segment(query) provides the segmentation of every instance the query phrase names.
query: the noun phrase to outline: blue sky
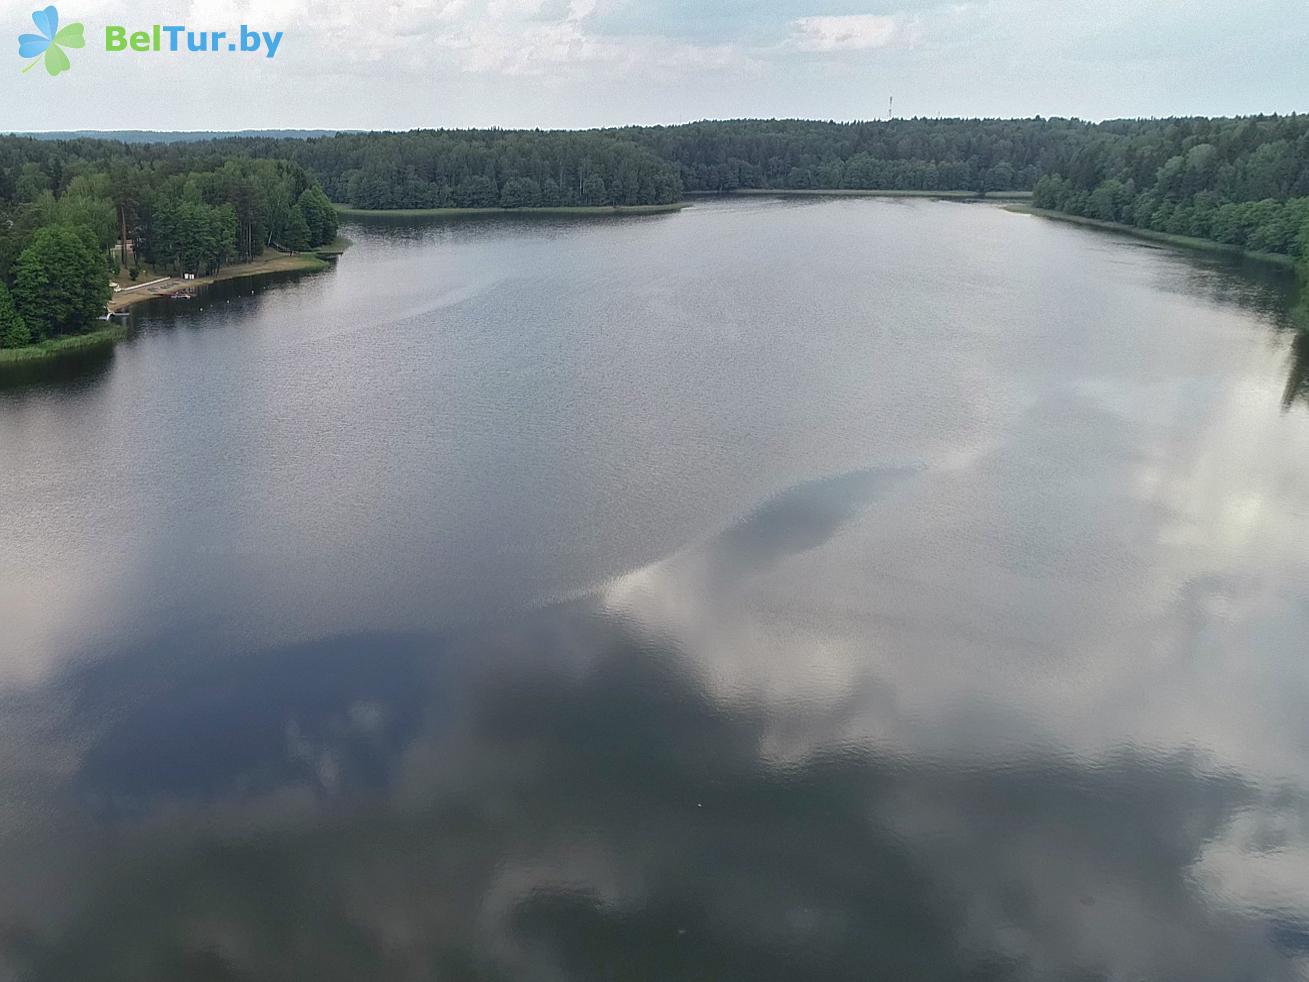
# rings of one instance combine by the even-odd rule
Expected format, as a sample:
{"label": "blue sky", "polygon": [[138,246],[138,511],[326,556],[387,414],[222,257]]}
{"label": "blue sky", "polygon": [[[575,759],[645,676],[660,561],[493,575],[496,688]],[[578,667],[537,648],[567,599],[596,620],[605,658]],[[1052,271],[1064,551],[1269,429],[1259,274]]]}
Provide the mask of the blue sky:
{"label": "blue sky", "polygon": [[[86,23],[88,43],[65,75],[19,74],[17,35],[31,30],[32,0],[0,0],[12,71],[0,71],[0,129],[394,128],[483,125],[565,127],[685,121],[705,117],[782,116],[851,119],[883,116],[893,94],[897,115],[1074,115],[1091,119],[1121,116],[1309,111],[1309,18],[1301,0],[970,0],[420,0],[410,3],[347,3],[318,0],[69,0],[59,5],[62,18]],[[286,35],[274,61],[218,55],[113,55],[102,50],[105,24],[137,29],[160,23],[234,32],[241,23]]]}

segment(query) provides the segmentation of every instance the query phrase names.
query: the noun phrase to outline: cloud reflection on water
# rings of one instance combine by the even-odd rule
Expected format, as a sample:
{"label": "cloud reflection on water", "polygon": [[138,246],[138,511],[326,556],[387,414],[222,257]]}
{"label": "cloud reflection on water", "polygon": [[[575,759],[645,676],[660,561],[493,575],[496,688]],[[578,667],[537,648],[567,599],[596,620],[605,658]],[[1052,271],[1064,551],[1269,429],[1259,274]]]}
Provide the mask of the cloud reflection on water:
{"label": "cloud reflection on water", "polygon": [[[1235,770],[1202,746],[1116,744],[1085,752],[1071,739],[1046,739],[1022,752],[975,742],[1005,731],[1006,702],[973,707],[991,722],[927,737],[918,727],[869,728],[868,718],[929,690],[948,700],[978,681],[895,671],[896,660],[861,657],[896,635],[884,623],[824,618],[826,633],[793,610],[769,606],[769,576],[802,577],[806,556],[868,541],[895,495],[930,501],[935,473],[908,469],[841,474],[784,492],[720,535],[581,599],[456,637],[355,635],[264,651],[180,650],[177,639],[77,670],[59,684],[72,698],[58,740],[84,747],[68,784],[44,793],[77,801],[82,825],[56,846],[86,859],[65,881],[76,897],[57,932],[26,923],[20,898],[5,896],[1,950],[23,978],[593,978],[658,979],[1295,978],[1304,971],[1309,902],[1275,868],[1309,858],[1309,814],[1301,785]],[[767,644],[766,658],[794,659],[789,687],[748,686],[753,647]],[[1034,683],[1010,692],[1017,715],[1044,699],[1057,711],[1061,693]],[[806,687],[821,659],[809,647],[822,648],[829,677]],[[862,521],[865,535],[832,537]]]}

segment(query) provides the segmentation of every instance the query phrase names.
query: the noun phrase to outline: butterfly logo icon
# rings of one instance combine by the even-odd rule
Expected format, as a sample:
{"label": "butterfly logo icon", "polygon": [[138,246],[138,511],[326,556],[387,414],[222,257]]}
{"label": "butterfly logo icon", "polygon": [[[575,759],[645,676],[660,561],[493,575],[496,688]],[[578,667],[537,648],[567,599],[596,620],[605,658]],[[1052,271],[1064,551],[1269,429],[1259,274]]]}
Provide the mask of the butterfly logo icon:
{"label": "butterfly logo icon", "polygon": [[39,33],[19,35],[19,57],[35,59],[19,72],[25,73],[35,66],[38,60],[42,60],[49,75],[54,76],[72,67],[64,48],[80,48],[84,47],[83,26],[80,22],[69,23],[60,30],[58,10],[52,5],[32,13],[32,19]]}

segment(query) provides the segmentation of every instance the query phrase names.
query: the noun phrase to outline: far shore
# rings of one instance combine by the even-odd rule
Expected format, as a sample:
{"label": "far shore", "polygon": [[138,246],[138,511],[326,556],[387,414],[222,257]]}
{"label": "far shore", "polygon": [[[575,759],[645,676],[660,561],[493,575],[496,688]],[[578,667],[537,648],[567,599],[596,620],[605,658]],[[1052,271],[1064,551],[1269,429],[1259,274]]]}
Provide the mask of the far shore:
{"label": "far shore", "polygon": [[1237,246],[1197,237],[1174,234],[1024,205],[1010,205],[1008,210],[1022,214],[1027,214],[1129,235],[1141,239],[1184,248],[1227,255],[1291,269],[1295,267],[1295,260],[1287,255],[1245,250]]}
{"label": "far shore", "polygon": [[690,202],[680,201],[666,204],[608,206],[568,206],[503,208],[498,207],[404,209],[356,209],[343,204],[333,205],[341,217],[448,217],[453,218],[510,215],[540,215],[606,217],[606,216],[656,214],[678,211],[689,206]]}
{"label": "far shore", "polygon": [[541,215],[598,217],[652,214],[675,212],[691,206],[696,199],[747,196],[782,197],[790,196],[829,197],[918,198],[960,200],[1026,201],[1031,198],[1031,191],[1004,191],[982,192],[967,190],[825,189],[786,189],[740,188],[720,192],[714,191],[689,192],[683,201],[653,205],[527,207],[515,208],[486,207],[470,208],[390,209],[360,209],[337,203],[335,207],[339,215],[345,218],[385,218],[430,217],[446,218],[489,217],[508,215]]}
{"label": "far shore", "polygon": [[738,188],[719,192],[692,192],[697,196],[779,196],[867,197],[891,198],[902,197],[960,200],[1005,200],[1010,201],[1031,199],[1031,191],[1001,191],[981,192],[968,190],[866,189],[792,189]]}

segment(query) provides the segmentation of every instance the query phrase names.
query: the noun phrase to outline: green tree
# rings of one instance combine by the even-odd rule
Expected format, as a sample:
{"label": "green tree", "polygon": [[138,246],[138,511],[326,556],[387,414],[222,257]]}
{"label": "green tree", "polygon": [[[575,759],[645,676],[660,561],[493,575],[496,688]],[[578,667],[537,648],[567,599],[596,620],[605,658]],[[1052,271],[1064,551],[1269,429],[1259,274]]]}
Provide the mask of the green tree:
{"label": "green tree", "polygon": [[33,203],[39,211],[42,225],[65,225],[78,228],[86,228],[94,233],[97,248],[107,253],[117,235],[117,221],[114,207],[108,199],[95,196],[86,186],[90,183],[78,178],[66,193],[56,198],[50,191],[43,194]]}
{"label": "green tree", "polygon": [[28,345],[33,341],[25,322],[16,310],[9,292],[0,282],[0,348],[16,348]]}
{"label": "green tree", "polygon": [[109,193],[115,209],[118,222],[119,250],[119,260],[122,265],[129,264],[128,226],[135,221],[135,209],[140,196],[139,171],[122,160],[111,163],[109,174]]}
{"label": "green tree", "polygon": [[593,172],[587,174],[582,183],[581,194],[582,204],[590,206],[598,206],[608,203],[605,181],[598,173]]}
{"label": "green tree", "polygon": [[1089,217],[1112,222],[1120,220],[1123,214],[1120,210],[1123,197],[1124,186],[1118,180],[1110,179],[1101,183],[1090,195],[1088,202]]}
{"label": "green tree", "polygon": [[500,208],[535,208],[541,204],[541,186],[529,177],[512,177],[505,181],[500,193]]}
{"label": "green tree", "polygon": [[473,208],[482,207],[494,207],[498,204],[499,198],[495,182],[483,174],[477,174],[460,181],[453,189],[454,203],[459,207]]}
{"label": "green tree", "polygon": [[152,203],[150,233],[147,239],[147,254],[157,267],[169,269],[174,273],[213,273],[231,256],[237,254],[238,220],[236,209],[231,205],[211,206],[198,201],[164,195],[156,198]]}
{"label": "green tree", "polygon": [[311,237],[311,231],[302,208],[297,204],[292,209],[280,244],[285,248],[295,252],[302,251],[310,248],[312,244]]}
{"label": "green tree", "polygon": [[331,243],[336,237],[337,225],[335,209],[319,186],[314,185],[306,188],[299,197],[297,205],[304,217],[309,233],[309,246]]}
{"label": "green tree", "polygon": [[541,202],[541,189],[537,182],[529,178],[521,177],[513,177],[506,181],[501,191],[500,206],[504,208],[522,208],[539,206]]}
{"label": "green tree", "polygon": [[16,310],[36,339],[42,339],[86,329],[104,310],[111,291],[102,256],[98,253],[96,235],[88,229],[76,229],[65,226],[50,226],[38,230],[16,262],[13,295]]}

